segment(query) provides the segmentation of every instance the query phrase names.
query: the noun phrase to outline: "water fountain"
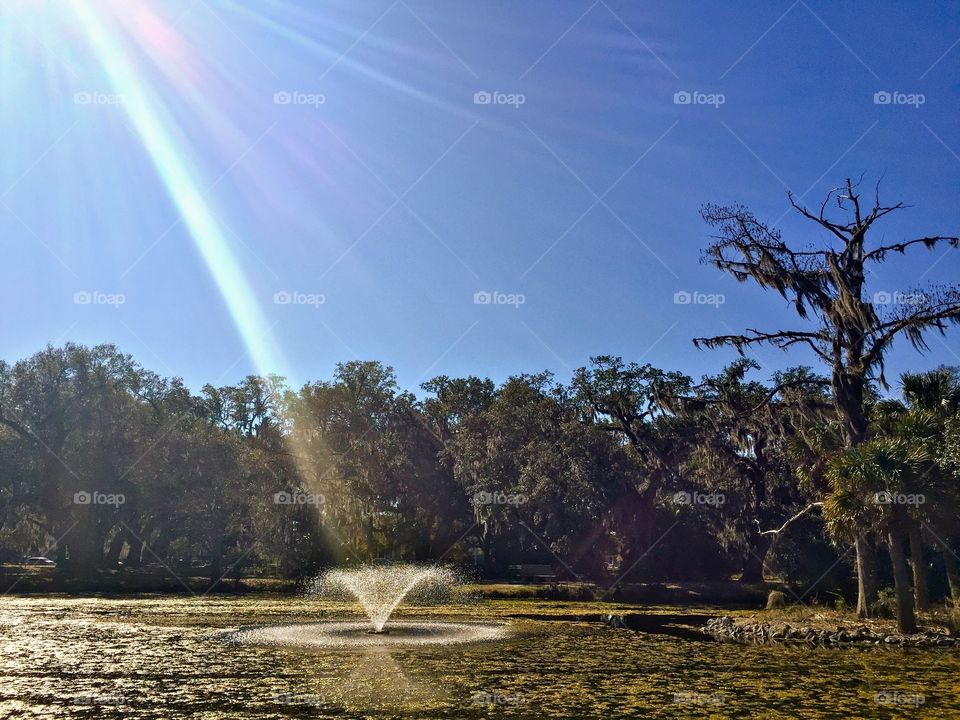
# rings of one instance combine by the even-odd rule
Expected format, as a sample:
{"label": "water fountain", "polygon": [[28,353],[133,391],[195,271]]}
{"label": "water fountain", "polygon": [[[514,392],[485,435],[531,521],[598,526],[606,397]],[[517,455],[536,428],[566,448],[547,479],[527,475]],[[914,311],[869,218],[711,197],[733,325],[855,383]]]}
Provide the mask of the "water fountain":
{"label": "water fountain", "polygon": [[315,580],[312,589],[313,594],[329,598],[342,598],[345,593],[359,601],[370,621],[372,634],[389,633],[384,627],[396,608],[412,593],[419,601],[428,600],[437,603],[447,601],[456,583],[456,577],[450,569],[433,566],[397,565],[393,566],[364,566],[358,569],[329,571]]}
{"label": "water fountain", "polygon": [[434,605],[449,603],[457,597],[459,582],[454,572],[442,566],[394,565],[368,565],[353,569],[331,570],[315,578],[307,587],[308,596],[335,601],[351,600],[359,603],[367,617],[366,621],[332,620],[318,623],[276,626],[242,629],[229,635],[227,639],[233,642],[318,648],[387,648],[395,646],[428,645],[447,645],[492,640],[504,637],[507,633],[506,624],[469,621],[451,621],[391,620],[391,616],[401,604]]}

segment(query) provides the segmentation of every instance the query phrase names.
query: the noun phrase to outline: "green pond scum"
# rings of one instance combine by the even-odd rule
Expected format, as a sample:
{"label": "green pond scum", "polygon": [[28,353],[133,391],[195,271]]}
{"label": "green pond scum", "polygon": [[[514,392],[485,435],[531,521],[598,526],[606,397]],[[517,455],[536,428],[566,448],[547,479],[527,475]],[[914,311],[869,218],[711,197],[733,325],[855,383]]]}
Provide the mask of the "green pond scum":
{"label": "green pond scum", "polygon": [[462,644],[324,650],[230,642],[230,634],[242,628],[359,619],[355,604],[286,597],[141,597],[133,599],[35,597],[0,598],[0,718],[454,718],[740,718],[960,718],[960,652],[889,649],[828,649],[798,646],[752,647],[609,627],[595,619],[606,613],[688,616],[695,619],[720,612],[706,608],[644,607],[604,603],[521,600],[481,600],[467,604],[403,607],[396,614],[397,621],[506,622],[510,632],[497,640]]}

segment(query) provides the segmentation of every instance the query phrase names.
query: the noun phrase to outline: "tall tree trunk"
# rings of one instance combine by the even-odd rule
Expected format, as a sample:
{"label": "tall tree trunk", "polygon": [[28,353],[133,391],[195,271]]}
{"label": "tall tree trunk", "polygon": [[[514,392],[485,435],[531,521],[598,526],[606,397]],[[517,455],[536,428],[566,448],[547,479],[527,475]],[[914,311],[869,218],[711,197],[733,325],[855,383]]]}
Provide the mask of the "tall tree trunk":
{"label": "tall tree trunk", "polygon": [[753,542],[751,542],[751,550],[743,562],[742,573],[739,580],[740,583],[763,583],[764,558],[766,551],[766,547],[755,547]]}
{"label": "tall tree trunk", "polygon": [[121,527],[116,529],[116,531],[112,538],[106,558],[106,567],[111,570],[117,567],[126,539],[127,534],[125,529]]}
{"label": "tall tree trunk", "polygon": [[[843,422],[846,448],[855,448],[867,440],[868,420],[864,404],[864,390],[866,382],[862,374],[848,372],[844,367],[835,363],[832,374],[831,382],[835,403]],[[859,617],[870,617],[876,600],[878,586],[875,554],[871,543],[866,537],[859,537],[855,543],[858,590],[857,612]],[[862,349],[862,342],[860,347],[854,348],[858,360]]]}
{"label": "tall tree trunk", "polygon": [[69,534],[67,541],[70,556],[67,571],[71,577],[86,579],[92,579],[97,568],[102,560],[102,545],[98,527],[95,508],[91,506],[80,506],[78,510],[79,519]]}
{"label": "tall tree trunk", "polygon": [[859,617],[864,618],[872,616],[878,588],[875,550],[869,540],[865,537],[860,537],[855,541],[856,567],[858,582],[858,590],[857,613]]}
{"label": "tall tree trunk", "polygon": [[[761,534],[758,527],[756,532],[748,532],[747,542],[748,546],[748,551],[743,564],[740,583],[763,583],[764,577],[765,560],[772,544],[769,536]],[[766,456],[766,437],[760,434],[755,439],[754,447],[755,461],[748,464],[748,475],[752,492],[755,512],[759,513],[767,498],[766,477],[765,469],[769,466]]]}
{"label": "tall tree trunk", "polygon": [[929,606],[929,595],[924,558],[922,535],[919,523],[911,522],[909,530],[910,558],[913,580],[915,603],[917,611],[926,610]]}
{"label": "tall tree trunk", "polygon": [[154,525],[151,521],[147,521],[140,529],[138,538],[133,532],[128,529],[129,535],[127,540],[129,549],[128,550],[126,561],[127,566],[138,568],[142,566],[144,561],[144,555],[147,550],[147,544],[146,539],[152,534]]}
{"label": "tall tree trunk", "polygon": [[910,575],[906,560],[901,528],[899,523],[894,523],[888,534],[888,544],[893,571],[897,602],[896,612],[898,629],[901,633],[914,634],[917,630],[912,594],[909,579]]}
{"label": "tall tree trunk", "polygon": [[169,558],[169,548],[174,538],[174,528],[170,525],[163,525],[160,530],[157,539],[151,545],[152,556],[154,555],[162,561],[172,565],[177,564]]}
{"label": "tall tree trunk", "polygon": [[145,542],[137,539],[133,539],[128,551],[126,563],[129,567],[140,568],[143,564],[143,556],[145,548]]}
{"label": "tall tree trunk", "polygon": [[487,577],[497,577],[497,567],[494,555],[494,539],[492,530],[490,525],[487,521],[480,520],[481,536],[481,543],[483,548],[485,571]]}
{"label": "tall tree trunk", "polygon": [[952,600],[956,603],[960,604],[960,572],[958,569],[957,559],[954,555],[951,547],[947,546],[942,549],[943,560]]}
{"label": "tall tree trunk", "polygon": [[211,590],[218,589],[219,584],[223,574],[222,567],[223,560],[224,540],[222,533],[218,533],[216,540],[215,540],[211,558],[210,585]]}

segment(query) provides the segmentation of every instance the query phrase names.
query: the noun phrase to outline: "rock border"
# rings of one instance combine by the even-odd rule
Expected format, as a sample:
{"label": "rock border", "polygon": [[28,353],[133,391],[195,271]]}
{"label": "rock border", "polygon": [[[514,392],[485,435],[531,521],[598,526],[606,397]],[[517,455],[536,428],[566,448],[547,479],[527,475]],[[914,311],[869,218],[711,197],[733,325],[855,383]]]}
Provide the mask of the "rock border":
{"label": "rock border", "polygon": [[823,646],[885,646],[919,648],[943,648],[960,647],[960,638],[929,631],[910,635],[897,635],[874,632],[863,624],[852,628],[819,629],[807,626],[794,627],[784,622],[736,622],[732,616],[723,616],[710,619],[701,631],[720,641],[759,645],[763,644],[800,643]]}

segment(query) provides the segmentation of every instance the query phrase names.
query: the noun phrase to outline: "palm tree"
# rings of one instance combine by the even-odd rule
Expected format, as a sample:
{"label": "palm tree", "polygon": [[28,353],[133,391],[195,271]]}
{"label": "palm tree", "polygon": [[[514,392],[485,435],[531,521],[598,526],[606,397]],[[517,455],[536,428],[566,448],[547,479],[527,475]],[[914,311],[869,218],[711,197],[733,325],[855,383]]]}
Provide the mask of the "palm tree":
{"label": "palm tree", "polygon": [[916,633],[915,601],[910,586],[910,571],[907,564],[905,538],[918,520],[911,513],[925,493],[920,492],[933,460],[926,444],[915,444],[903,437],[891,438],[884,437],[875,439],[839,454],[831,460],[828,471],[832,489],[824,504],[824,515],[833,533],[848,536],[861,534],[875,528],[885,536],[893,570],[897,604],[897,619],[899,632]]}
{"label": "palm tree", "polygon": [[[945,423],[944,441],[940,460],[948,479],[948,483],[953,489],[955,499],[960,493],[960,484],[958,480],[960,476],[960,413],[957,413]],[[957,567],[959,558],[953,548],[948,543],[950,536],[949,532],[939,536],[936,541],[943,551],[943,558],[952,598],[960,608],[960,572]],[[955,533],[958,522],[958,516],[957,506],[960,505],[960,500],[956,500],[952,512],[943,516],[943,521],[939,526]]]}
{"label": "palm tree", "polygon": [[[788,244],[775,226],[765,224],[742,206],[705,205],[700,215],[719,232],[705,254],[706,261],[740,281],[752,280],[764,289],[773,289],[792,304],[799,318],[810,323],[802,328],[768,331],[749,328],[744,333],[694,339],[695,344],[710,347],[731,346],[742,353],[755,345],[770,344],[785,350],[797,345],[808,347],[830,370],[833,402],[847,449],[868,441],[868,390],[873,379],[884,385],[884,357],[898,337],[905,336],[916,349],[926,349],[926,331],[945,332],[947,324],[960,322],[960,287],[952,286],[910,293],[911,302],[894,303],[887,307],[867,292],[866,282],[873,265],[884,262],[892,252],[901,254],[921,246],[931,250],[946,245],[956,249],[960,243],[958,237],[931,235],[890,243],[873,243],[873,226],[878,220],[904,207],[903,203],[885,207],[879,200],[879,185],[872,204],[862,200],[859,184],[847,179],[846,184],[829,192],[817,211],[811,211],[789,196],[794,210],[823,229],[824,241],[816,245]],[[870,566],[869,554],[873,553],[865,536],[855,537],[858,574]],[[871,598],[863,592],[870,584],[859,578],[858,614],[867,615]]]}
{"label": "palm tree", "polygon": [[956,418],[960,407],[960,371],[956,368],[942,367],[925,373],[906,373],[901,378],[901,386],[906,405],[894,402],[885,407],[888,423],[887,432],[893,435],[903,437],[913,443],[926,445],[932,460],[926,471],[927,502],[923,504],[921,520],[910,530],[910,550],[917,604],[918,608],[924,608],[929,603],[923,554],[924,527],[928,537],[941,549],[952,597],[956,601],[960,592],[956,556],[948,540],[956,531],[958,510],[960,506],[960,492],[956,480],[956,469],[951,469],[947,461],[945,440],[951,419]]}

